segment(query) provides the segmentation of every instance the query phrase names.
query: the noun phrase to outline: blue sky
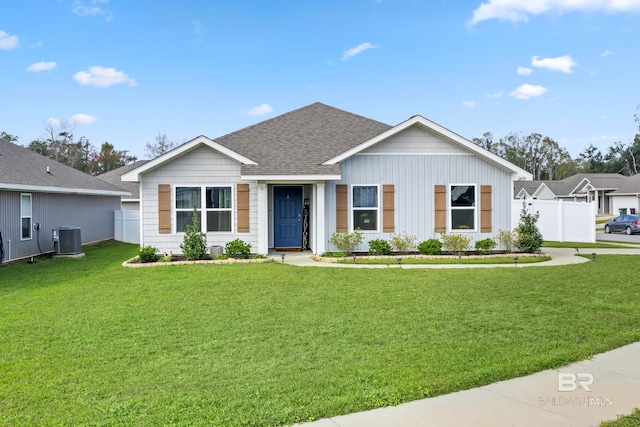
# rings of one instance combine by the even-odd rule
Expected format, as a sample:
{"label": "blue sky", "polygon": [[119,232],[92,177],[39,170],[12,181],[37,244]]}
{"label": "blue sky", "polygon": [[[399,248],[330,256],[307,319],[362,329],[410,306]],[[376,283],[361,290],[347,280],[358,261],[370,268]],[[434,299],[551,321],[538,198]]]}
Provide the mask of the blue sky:
{"label": "blue sky", "polygon": [[419,114],[469,139],[490,131],[498,138],[512,132],[527,134],[537,132],[555,139],[575,157],[591,143],[604,150],[615,141],[629,142],[639,130],[633,116],[640,102],[640,0],[328,0],[321,1],[70,0],[0,0],[0,90],[3,100],[0,110],[0,130],[19,136],[21,145],[44,135],[47,124],[65,120],[75,124],[75,136],[86,136],[96,148],[106,141],[143,159],[146,142],[153,142],[159,132],[180,143],[202,134],[214,138],[317,101],[393,125]]}

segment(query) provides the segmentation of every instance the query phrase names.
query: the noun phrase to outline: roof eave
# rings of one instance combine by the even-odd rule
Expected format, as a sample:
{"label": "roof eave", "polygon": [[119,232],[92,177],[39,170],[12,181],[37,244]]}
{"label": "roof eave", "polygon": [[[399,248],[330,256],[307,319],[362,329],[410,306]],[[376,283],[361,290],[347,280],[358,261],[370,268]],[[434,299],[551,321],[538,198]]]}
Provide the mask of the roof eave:
{"label": "roof eave", "polygon": [[123,197],[124,196],[130,196],[131,192],[121,191],[101,190],[93,189],[79,188],[57,187],[30,185],[14,184],[0,183],[0,189],[17,191],[38,192],[46,193],[69,194],[94,195],[111,196]]}
{"label": "roof eave", "polygon": [[284,181],[289,182],[308,181],[313,182],[318,181],[341,180],[341,174],[320,174],[298,175],[261,175],[258,174],[254,175],[241,175],[242,180],[249,181]]}

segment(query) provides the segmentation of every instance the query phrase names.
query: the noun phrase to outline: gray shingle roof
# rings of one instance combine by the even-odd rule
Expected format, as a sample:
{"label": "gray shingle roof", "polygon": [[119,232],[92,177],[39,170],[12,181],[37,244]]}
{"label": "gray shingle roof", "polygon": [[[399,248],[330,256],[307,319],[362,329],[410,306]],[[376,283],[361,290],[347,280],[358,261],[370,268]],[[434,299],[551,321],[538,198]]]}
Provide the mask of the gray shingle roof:
{"label": "gray shingle roof", "polygon": [[30,150],[0,138],[0,188],[32,190],[43,187],[52,192],[80,192],[88,194],[106,194],[121,195],[126,192],[121,188],[50,159]]}
{"label": "gray shingle roof", "polygon": [[123,197],[124,200],[131,199],[140,199],[139,190],[139,183],[135,182],[124,182],[120,179],[122,175],[148,162],[148,160],[141,160],[130,164],[96,176],[98,178],[114,185],[118,186],[131,193],[131,195]]}
{"label": "gray shingle roof", "polygon": [[517,195],[523,188],[530,196],[533,195],[538,188],[544,181],[537,180],[531,181],[522,180],[518,181],[514,181],[514,195]]}
{"label": "gray shingle roof", "polygon": [[326,161],[391,128],[392,126],[320,103],[315,103],[218,138],[213,138],[216,142],[258,163],[258,165],[242,165],[242,175],[297,175],[320,174],[340,174],[339,165],[321,165]]}
{"label": "gray shingle roof", "polygon": [[514,182],[514,186],[515,196],[524,187],[528,194],[532,195],[542,182],[557,196],[567,196],[581,193],[572,193],[576,188],[585,178],[588,179],[592,186],[599,190],[611,190],[619,188],[628,177],[614,173],[579,173],[560,180],[524,181],[518,181]]}
{"label": "gray shingle roof", "polygon": [[627,194],[631,195],[640,194],[640,173],[632,176],[624,178],[619,186],[618,190],[614,191],[608,194],[623,195]]}

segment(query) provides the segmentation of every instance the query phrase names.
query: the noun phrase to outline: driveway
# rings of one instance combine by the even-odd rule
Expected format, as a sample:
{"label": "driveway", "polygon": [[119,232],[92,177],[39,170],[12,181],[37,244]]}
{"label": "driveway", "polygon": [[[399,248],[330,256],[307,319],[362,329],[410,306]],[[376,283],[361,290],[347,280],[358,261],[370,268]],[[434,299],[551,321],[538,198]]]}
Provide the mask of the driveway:
{"label": "driveway", "polygon": [[624,233],[613,233],[607,234],[603,232],[596,232],[596,240],[607,240],[623,242],[634,243],[640,243],[640,234],[628,235]]}

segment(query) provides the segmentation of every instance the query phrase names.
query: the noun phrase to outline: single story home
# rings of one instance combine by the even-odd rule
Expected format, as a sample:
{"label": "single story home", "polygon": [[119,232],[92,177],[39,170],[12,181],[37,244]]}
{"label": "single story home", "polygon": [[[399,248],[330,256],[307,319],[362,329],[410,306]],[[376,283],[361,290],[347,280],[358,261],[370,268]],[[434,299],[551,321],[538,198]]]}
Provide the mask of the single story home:
{"label": "single story home", "polygon": [[120,209],[120,197],[130,195],[125,190],[0,138],[0,259],[6,261],[30,257],[54,251],[53,230],[62,227],[80,228],[80,243],[85,244],[114,238],[113,211]]}
{"label": "single story home", "polygon": [[640,213],[640,175],[637,174],[624,179],[616,190],[608,193],[612,206],[611,214],[619,214],[623,213],[636,214]]}
{"label": "single story home", "polygon": [[140,205],[139,184],[136,182],[126,182],[121,179],[122,175],[145,164],[149,160],[140,160],[135,162],[96,176],[98,178],[126,190],[130,194],[121,198],[121,211],[138,211]]}
{"label": "single story home", "polygon": [[517,199],[532,198],[542,200],[553,200],[597,202],[599,215],[613,214],[618,212],[611,196],[629,177],[614,173],[579,173],[560,180],[553,180],[518,182],[514,182],[514,192]]}
{"label": "single story home", "polygon": [[393,126],[319,103],[315,103],[215,139],[200,136],[123,175],[122,181],[140,183],[141,245],[179,253],[186,225],[191,224],[194,212],[201,217],[201,226],[210,246],[223,244],[238,238],[252,245],[252,252],[266,254],[270,250],[311,250],[316,253],[336,250],[328,241],[333,233],[361,229],[365,240],[356,251],[366,251],[371,239],[388,239],[393,232],[413,235],[420,241],[437,236],[442,232],[464,233],[477,240],[495,236],[500,229],[510,230],[514,181],[532,179],[531,174],[420,115]]}

